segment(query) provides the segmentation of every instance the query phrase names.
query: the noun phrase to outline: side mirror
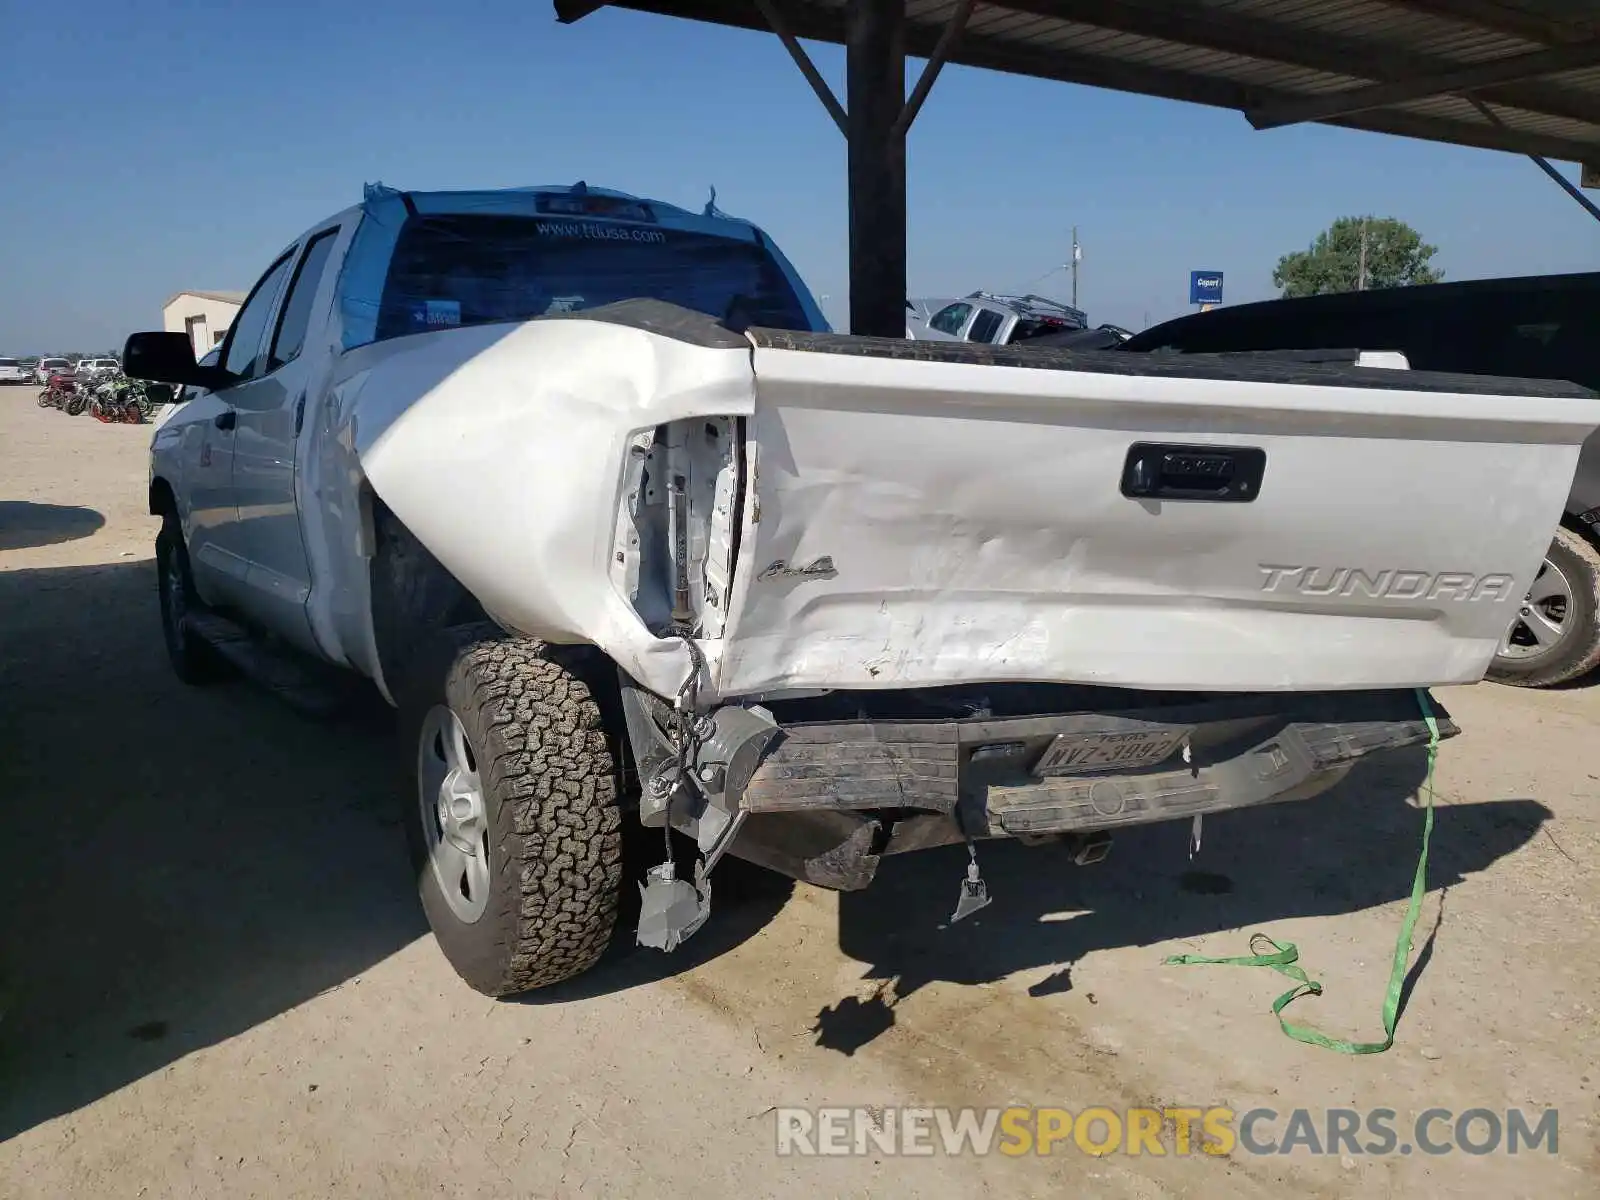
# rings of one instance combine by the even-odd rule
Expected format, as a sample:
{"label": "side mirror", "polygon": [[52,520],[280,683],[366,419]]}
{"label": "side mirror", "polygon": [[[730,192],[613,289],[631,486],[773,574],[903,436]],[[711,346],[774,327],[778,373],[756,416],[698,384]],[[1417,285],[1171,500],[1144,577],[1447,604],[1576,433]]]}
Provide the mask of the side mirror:
{"label": "side mirror", "polygon": [[220,366],[204,367],[196,362],[192,342],[187,334],[180,332],[142,332],[130,335],[125,344],[123,354],[123,371],[128,377],[161,383],[215,390],[235,381],[234,375]]}

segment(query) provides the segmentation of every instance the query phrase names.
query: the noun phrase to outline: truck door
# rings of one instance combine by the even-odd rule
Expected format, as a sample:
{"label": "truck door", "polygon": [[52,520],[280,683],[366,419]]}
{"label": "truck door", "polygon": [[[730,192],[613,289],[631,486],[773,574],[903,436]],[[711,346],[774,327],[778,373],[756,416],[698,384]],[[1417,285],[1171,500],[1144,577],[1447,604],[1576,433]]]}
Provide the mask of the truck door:
{"label": "truck door", "polygon": [[184,490],[189,500],[187,539],[193,574],[201,595],[210,603],[237,604],[246,599],[248,560],[242,540],[237,502],[233,486],[237,419],[236,400],[249,387],[254,367],[262,352],[278,296],[293,263],[292,253],[276,260],[252,290],[233,323],[221,355],[221,365],[242,378],[240,382],[194,397],[186,413],[183,434]]}
{"label": "truck door", "polygon": [[327,269],[342,228],[336,225],[307,236],[293,257],[294,269],[270,337],[263,341],[258,373],[250,381],[233,389],[237,420],[232,486],[238,506],[242,545],[250,566],[247,581],[250,606],[269,628],[310,651],[319,652],[305,608],[312,584],[296,493],[296,454],[314,369],[327,364],[330,347],[307,344],[309,330],[326,328],[324,317],[332,286]]}

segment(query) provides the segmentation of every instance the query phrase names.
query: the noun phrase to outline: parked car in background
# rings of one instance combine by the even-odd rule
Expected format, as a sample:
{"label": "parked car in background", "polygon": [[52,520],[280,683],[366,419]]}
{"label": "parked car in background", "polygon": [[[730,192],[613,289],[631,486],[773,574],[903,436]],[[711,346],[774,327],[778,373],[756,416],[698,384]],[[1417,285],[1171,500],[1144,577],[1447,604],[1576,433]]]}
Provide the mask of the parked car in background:
{"label": "parked car in background", "polygon": [[[1349,348],[1400,352],[1412,370],[1569,381],[1600,390],[1600,272],[1449,283],[1255,303],[1188,315],[1136,334],[1122,348],[1134,351],[1228,352]],[[1600,432],[1586,440],[1563,511],[1548,516],[1561,521],[1546,558],[1488,673],[1503,683],[1540,687],[1576,680],[1600,666]]]}
{"label": "parked car in background", "polygon": [[102,372],[120,370],[120,364],[116,358],[87,358],[79,361],[76,366],[75,372],[78,378],[85,379]]}
{"label": "parked car in background", "polygon": [[72,373],[74,369],[72,362],[66,358],[56,357],[50,357],[39,360],[34,372],[34,382],[40,385],[47,384],[51,376],[58,374]]}
{"label": "parked car in background", "polygon": [[[1034,294],[1018,296],[976,291],[964,297],[944,302],[912,300],[908,302],[908,337],[919,340],[964,341],[997,345],[1019,344],[1035,337],[1088,328],[1087,318],[1081,310]],[[913,320],[923,308],[932,310],[926,321]]]}
{"label": "parked car in background", "polygon": [[0,357],[0,384],[13,385],[30,383],[30,373],[14,358]]}
{"label": "parked car in background", "polygon": [[926,330],[929,321],[934,314],[947,305],[954,302],[954,298],[911,298],[906,301],[907,323],[906,338],[914,340],[918,335],[918,331]]}

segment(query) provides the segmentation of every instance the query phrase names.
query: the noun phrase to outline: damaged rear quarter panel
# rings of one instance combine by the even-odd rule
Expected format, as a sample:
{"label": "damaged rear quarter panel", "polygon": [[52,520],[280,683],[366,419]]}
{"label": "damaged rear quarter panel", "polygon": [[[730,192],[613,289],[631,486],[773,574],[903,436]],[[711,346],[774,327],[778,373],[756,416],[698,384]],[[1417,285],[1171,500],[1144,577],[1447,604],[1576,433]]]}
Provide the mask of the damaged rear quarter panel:
{"label": "damaged rear quarter panel", "polygon": [[[754,410],[754,381],[749,344],[699,345],[628,325],[597,320],[569,319],[453,329],[401,339],[375,361],[351,418],[353,444],[375,493],[496,619],[518,632],[556,642],[596,644],[639,682],[658,692],[673,694],[685,679],[691,660],[679,640],[655,638],[617,588],[608,560],[616,530],[630,436],[672,421],[709,416],[746,417]],[[717,643],[704,646],[713,674]]]}

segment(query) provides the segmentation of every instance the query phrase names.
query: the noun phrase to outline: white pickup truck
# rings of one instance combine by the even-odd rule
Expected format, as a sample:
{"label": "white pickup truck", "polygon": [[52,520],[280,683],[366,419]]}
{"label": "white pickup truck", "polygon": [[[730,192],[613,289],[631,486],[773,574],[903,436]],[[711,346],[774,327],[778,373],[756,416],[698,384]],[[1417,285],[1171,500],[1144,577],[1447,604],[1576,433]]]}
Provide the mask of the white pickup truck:
{"label": "white pickup truck", "polygon": [[[829,333],[814,301],[775,245],[750,223],[578,185],[486,193],[407,193],[380,187],[286,246],[248,296],[214,365],[199,365],[184,334],[136,333],[125,348],[126,373],[188,389],[153,438],[150,483],[165,639],[178,675],[198,684],[238,667],[278,680],[291,663],[365,676],[398,708],[411,791],[405,806],[423,903],[444,953],[474,988],[501,995],[559,981],[593,965],[634,903],[640,942],[671,949],[707,918],[710,867],[726,851],[833,889],[866,887],[883,854],[964,842],[974,855],[958,915],[984,899],[975,854],[988,837],[1067,841],[1079,862],[1099,856],[1116,828],[1319,794],[1364,756],[1429,740],[1414,688],[1480,680],[1544,554],[1600,400],[1574,385],[1239,357],[1133,355],[857,338]],[[624,820],[653,827],[695,865],[625,866]]]}

